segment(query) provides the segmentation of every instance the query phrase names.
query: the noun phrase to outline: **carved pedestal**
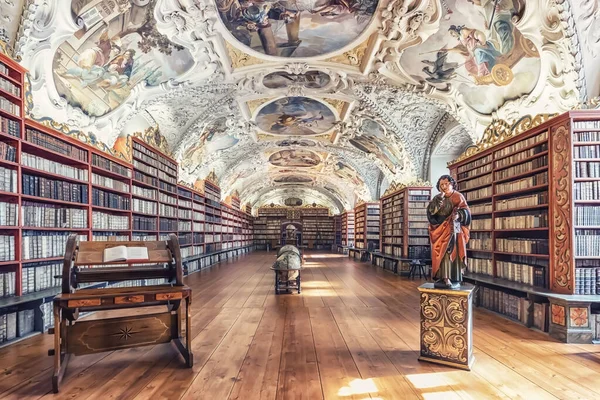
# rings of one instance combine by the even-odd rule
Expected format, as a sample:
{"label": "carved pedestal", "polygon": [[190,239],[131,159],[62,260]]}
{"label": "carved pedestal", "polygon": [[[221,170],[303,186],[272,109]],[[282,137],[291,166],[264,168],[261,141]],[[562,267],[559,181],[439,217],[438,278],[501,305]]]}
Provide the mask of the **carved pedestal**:
{"label": "carved pedestal", "polygon": [[[592,323],[590,322],[591,304],[589,301],[571,301],[550,297],[549,335],[566,343],[591,343],[594,336]],[[583,298],[589,298],[593,296],[579,296]]]}
{"label": "carved pedestal", "polygon": [[433,283],[425,283],[418,288],[420,295],[421,325],[420,336],[420,355],[419,360],[432,362],[469,370],[474,362],[472,340],[472,302],[474,286],[469,284],[463,284],[459,289],[435,289]]}

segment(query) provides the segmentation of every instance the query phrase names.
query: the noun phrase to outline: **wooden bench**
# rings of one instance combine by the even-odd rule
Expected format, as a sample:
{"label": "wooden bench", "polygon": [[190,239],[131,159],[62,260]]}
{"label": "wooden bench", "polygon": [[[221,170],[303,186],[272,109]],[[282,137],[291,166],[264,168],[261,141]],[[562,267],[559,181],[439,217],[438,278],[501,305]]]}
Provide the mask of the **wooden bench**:
{"label": "wooden bench", "polygon": [[[372,265],[376,265],[376,260],[380,258],[389,261],[391,261],[392,267],[390,270],[396,274],[400,274],[401,271],[399,267],[400,263],[410,263],[410,268],[408,274],[408,278],[412,278],[416,277],[417,272],[419,274],[419,278],[429,276],[425,270],[425,266],[427,266],[431,261],[430,259],[398,257],[378,252],[371,252],[372,261]],[[384,262],[384,269],[388,270],[385,266]]]}
{"label": "wooden bench", "polygon": [[370,252],[366,249],[352,248],[348,248],[348,253],[349,257],[356,259],[356,254],[360,255],[359,256],[360,261],[368,261],[370,257]]}
{"label": "wooden bench", "polygon": [[[169,342],[173,341],[185,360],[187,367],[193,367],[193,356],[191,350],[191,289],[184,284],[180,250],[177,237],[171,233],[167,241],[140,242],[78,242],[76,235],[72,233],[67,240],[62,276],[62,291],[53,299],[54,328],[48,331],[54,335],[54,348],[47,353],[54,357],[53,390],[57,394],[71,355],[81,355]],[[129,247],[147,247],[149,259],[142,264],[134,264],[126,262],[104,262],[104,249],[122,245]],[[157,305],[166,305],[166,311],[146,314],[87,320],[77,320],[80,312],[116,310]],[[131,281],[144,279],[166,279],[169,283],[145,286],[93,288],[80,288],[80,285],[102,282]],[[183,342],[181,301],[186,302],[185,346]]]}

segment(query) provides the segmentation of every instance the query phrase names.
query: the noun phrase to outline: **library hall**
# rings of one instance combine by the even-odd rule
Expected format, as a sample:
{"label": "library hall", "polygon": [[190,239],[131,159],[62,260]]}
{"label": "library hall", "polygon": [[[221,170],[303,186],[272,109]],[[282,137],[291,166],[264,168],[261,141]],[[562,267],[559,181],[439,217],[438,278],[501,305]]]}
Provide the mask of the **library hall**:
{"label": "library hall", "polygon": [[368,400],[600,399],[600,0],[0,0],[0,400],[76,399],[81,400]]}

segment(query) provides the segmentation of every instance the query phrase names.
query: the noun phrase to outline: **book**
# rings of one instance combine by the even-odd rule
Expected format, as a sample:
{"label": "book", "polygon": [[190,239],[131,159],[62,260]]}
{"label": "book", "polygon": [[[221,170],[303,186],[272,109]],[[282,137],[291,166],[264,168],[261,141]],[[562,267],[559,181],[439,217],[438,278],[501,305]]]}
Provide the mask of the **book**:
{"label": "book", "polygon": [[148,260],[148,251],[146,247],[137,247],[117,246],[104,249],[104,262],[123,261],[144,261]]}

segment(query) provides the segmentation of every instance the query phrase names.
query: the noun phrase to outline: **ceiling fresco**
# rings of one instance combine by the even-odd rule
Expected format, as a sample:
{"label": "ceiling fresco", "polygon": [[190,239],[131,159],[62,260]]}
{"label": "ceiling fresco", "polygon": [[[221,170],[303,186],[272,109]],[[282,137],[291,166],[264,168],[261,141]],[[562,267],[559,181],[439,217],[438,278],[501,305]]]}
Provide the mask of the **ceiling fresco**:
{"label": "ceiling fresco", "polygon": [[360,0],[342,1],[334,0],[261,2],[214,0],[14,0],[0,4],[0,49],[15,56],[29,71],[31,102],[26,111],[31,118],[42,120],[51,116],[55,121],[118,150],[128,136],[151,132],[180,164],[179,178],[190,184],[214,171],[225,197],[237,190],[244,205],[283,204],[289,198],[326,205],[336,212],[351,208],[359,201],[377,200],[389,185],[428,177],[432,157],[455,157],[480,138],[486,126],[497,117],[511,122],[526,114],[566,111],[600,93],[600,42],[596,33],[600,8],[594,0]]}
{"label": "ceiling fresco", "polygon": [[258,127],[265,132],[277,135],[292,136],[314,135],[326,132],[333,128],[336,121],[336,117],[329,107],[323,102],[311,98],[303,97],[286,97],[274,101],[261,108],[258,112],[256,119],[256,123]]}
{"label": "ceiling fresco", "polygon": [[343,48],[355,40],[365,29],[376,12],[378,0],[331,1],[327,0],[284,0],[260,3],[249,1],[216,0],[219,17],[228,31],[236,41],[255,51],[269,56],[298,58],[320,56]]}

